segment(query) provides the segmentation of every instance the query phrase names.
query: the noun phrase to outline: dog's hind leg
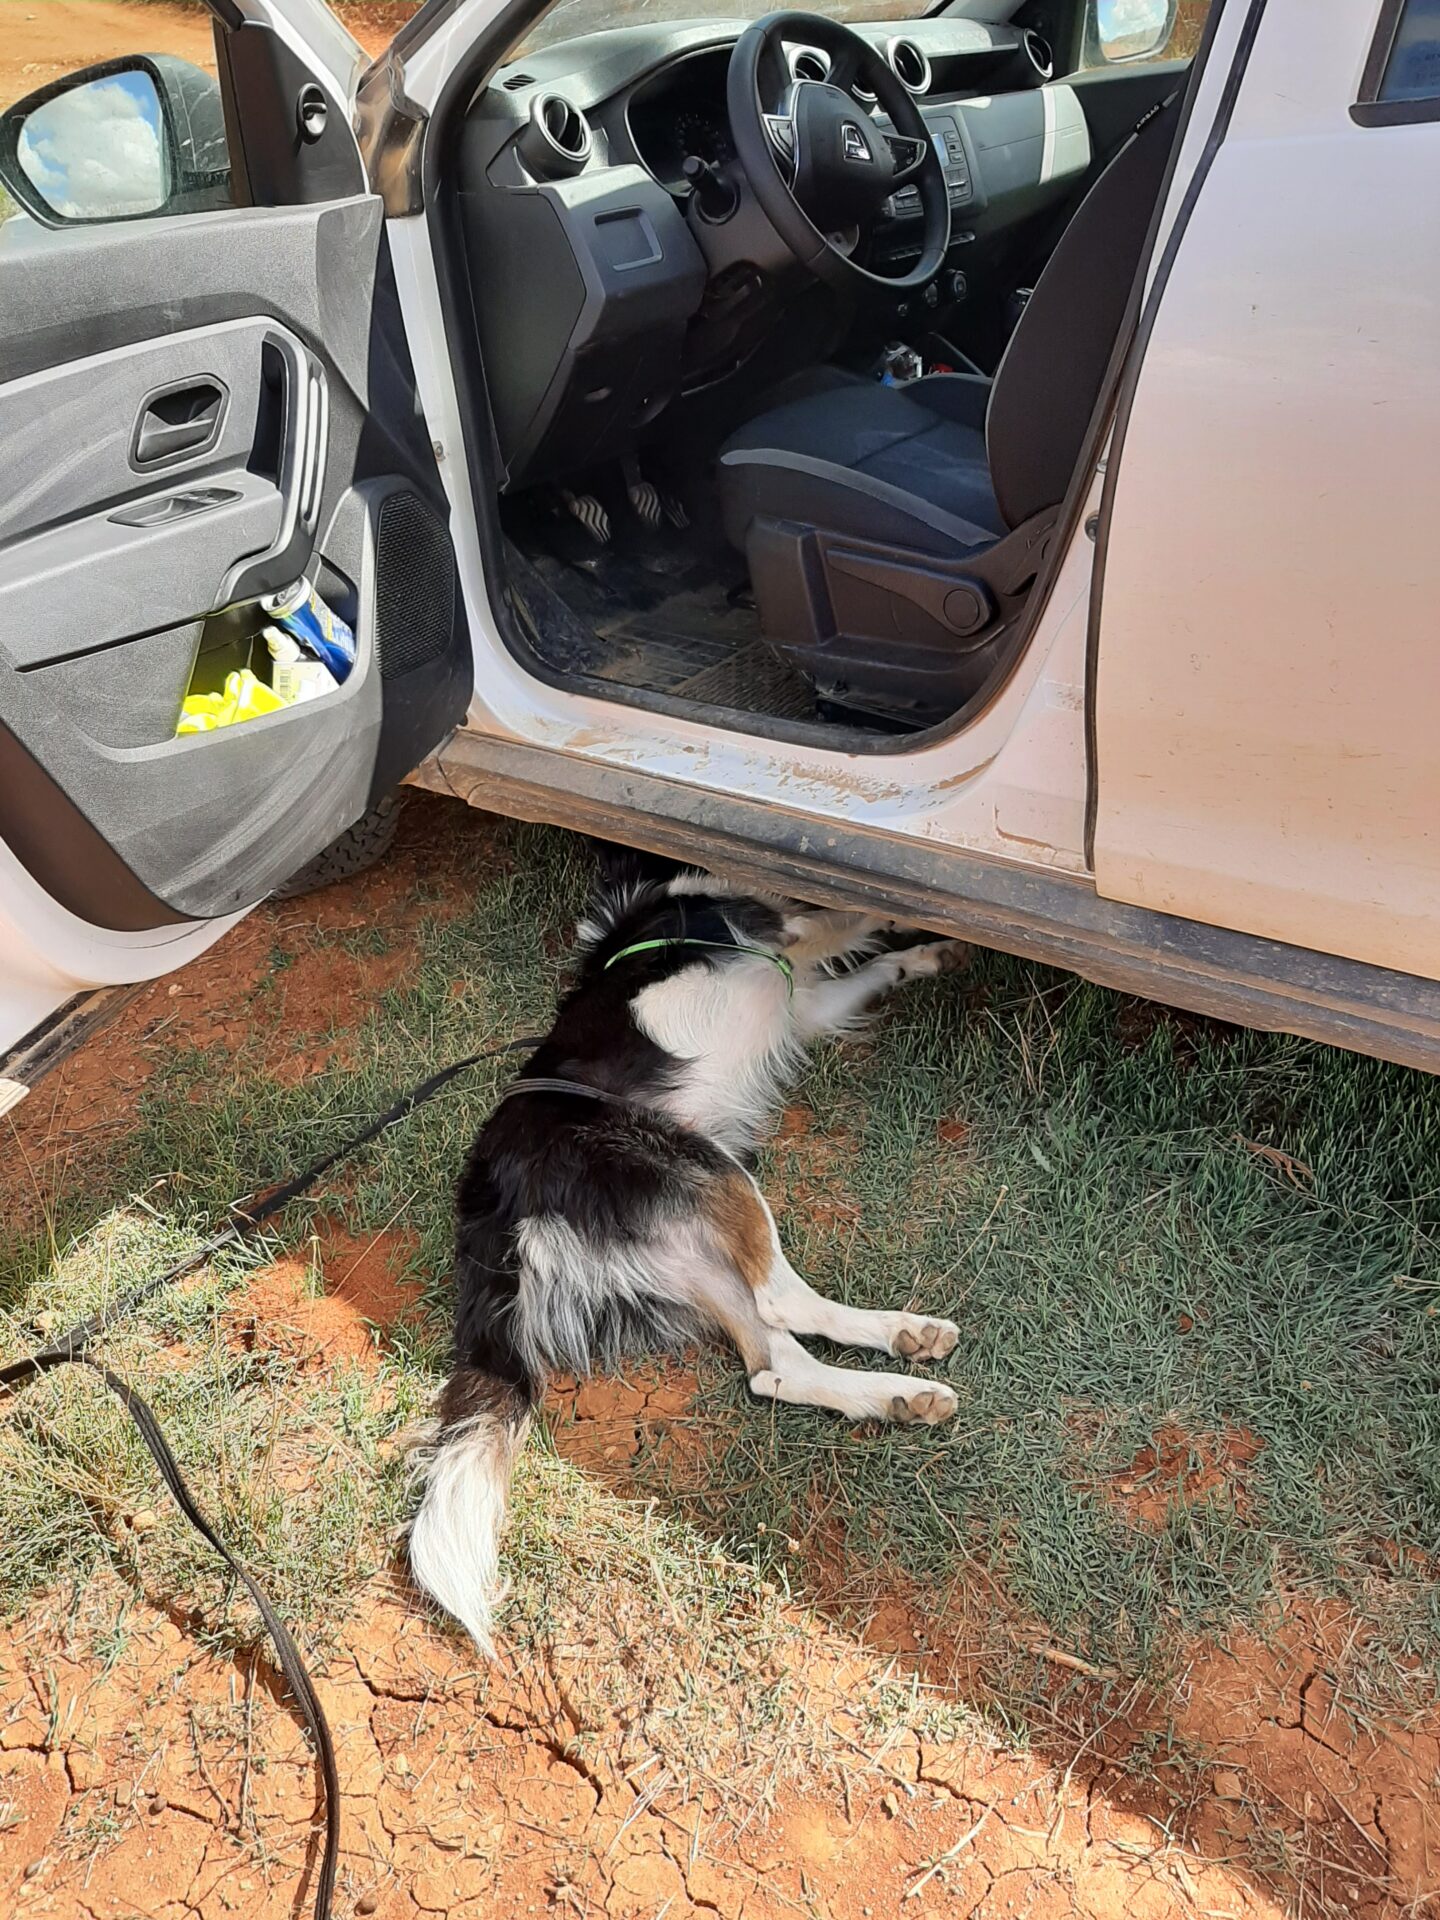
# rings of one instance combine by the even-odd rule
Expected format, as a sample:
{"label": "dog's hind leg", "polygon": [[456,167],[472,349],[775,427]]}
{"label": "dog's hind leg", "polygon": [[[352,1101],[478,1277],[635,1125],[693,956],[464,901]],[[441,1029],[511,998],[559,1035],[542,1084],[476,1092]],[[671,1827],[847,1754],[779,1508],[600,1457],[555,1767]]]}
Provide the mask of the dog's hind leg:
{"label": "dog's hind leg", "polygon": [[832,1301],[812,1288],[780,1253],[765,1285],[756,1294],[756,1307],[765,1323],[796,1335],[825,1338],[839,1344],[876,1350],[914,1361],[939,1361],[954,1350],[960,1333],[954,1322],[900,1311],[859,1309]]}
{"label": "dog's hind leg", "polygon": [[701,1314],[733,1340],[749,1372],[751,1390],[758,1396],[783,1402],[827,1408],[853,1419],[882,1419],[904,1424],[937,1424],[956,1412],[956,1396],[949,1386],[899,1374],[855,1371],[822,1363],[806,1350],[793,1335],[766,1324],[732,1272],[702,1268],[692,1271],[690,1295]]}
{"label": "dog's hind leg", "polygon": [[957,1344],[958,1328],[950,1321],[905,1312],[863,1309],[832,1301],[812,1288],[789,1262],[781,1246],[771,1210],[753,1179],[738,1169],[710,1189],[709,1211],[743,1269],[759,1318],[768,1327],[795,1335],[825,1338],[839,1344],[875,1350],[914,1360],[936,1360],[947,1356]]}
{"label": "dog's hind leg", "polygon": [[797,1026],[807,1039],[852,1030],[881,998],[907,982],[958,969],[968,957],[970,950],[964,941],[938,940],[889,953],[878,955],[848,973],[811,982],[797,989],[795,1008]]}
{"label": "dog's hind leg", "polygon": [[939,1358],[953,1349],[959,1333],[952,1323],[910,1314],[866,1311],[829,1301],[809,1287],[783,1256],[769,1208],[750,1177],[738,1170],[711,1182],[702,1204],[720,1269],[707,1281],[697,1273],[697,1285],[703,1292],[702,1311],[730,1335],[750,1371],[752,1390],[763,1397],[827,1407],[854,1417],[933,1423],[955,1412],[955,1395],[948,1386],[928,1386],[902,1375],[861,1373],[826,1365],[807,1352],[794,1336],[800,1332],[916,1359]]}

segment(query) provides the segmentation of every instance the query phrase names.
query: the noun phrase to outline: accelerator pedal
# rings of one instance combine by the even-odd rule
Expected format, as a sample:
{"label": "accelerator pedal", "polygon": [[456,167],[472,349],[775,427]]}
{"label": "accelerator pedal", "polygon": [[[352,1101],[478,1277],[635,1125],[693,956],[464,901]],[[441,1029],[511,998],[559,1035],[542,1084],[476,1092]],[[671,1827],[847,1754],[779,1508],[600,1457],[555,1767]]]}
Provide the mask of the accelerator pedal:
{"label": "accelerator pedal", "polygon": [[622,462],[627,495],[632,509],[644,525],[652,531],[658,531],[664,519],[664,504],[659,490],[642,475],[637,458],[630,456]]}

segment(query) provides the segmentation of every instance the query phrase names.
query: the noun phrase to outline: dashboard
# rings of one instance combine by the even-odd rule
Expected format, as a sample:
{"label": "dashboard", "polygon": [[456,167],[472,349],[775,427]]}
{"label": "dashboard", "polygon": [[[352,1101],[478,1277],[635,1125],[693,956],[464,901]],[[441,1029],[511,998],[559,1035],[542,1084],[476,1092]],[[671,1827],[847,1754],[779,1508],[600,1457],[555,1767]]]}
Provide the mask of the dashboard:
{"label": "dashboard", "polygon": [[[725,98],[731,51],[748,22],[706,20],[617,28],[546,46],[499,70],[471,103],[461,133],[459,170],[463,229],[506,484],[522,487],[630,446],[677,397],[737,375],[795,293],[796,262],[756,202],[736,157]],[[950,287],[1074,187],[1092,164],[1088,127],[1077,90],[1052,78],[1049,49],[1029,30],[942,16],[852,29],[872,42],[917,102],[944,168],[951,210]],[[892,196],[861,243],[864,265],[894,275],[920,254],[920,196],[913,186]],[[685,162],[724,178],[734,214],[706,218]],[[793,77],[824,79],[827,57],[817,48],[786,44]]]}
{"label": "dashboard", "polygon": [[628,110],[629,135],[639,158],[659,184],[676,193],[690,192],[683,170],[686,157],[695,157],[722,168],[736,159],[725,102],[723,66],[728,66],[728,55],[723,55],[718,95],[714,58],[683,63],[672,72],[662,75],[663,84],[649,95],[634,99]]}

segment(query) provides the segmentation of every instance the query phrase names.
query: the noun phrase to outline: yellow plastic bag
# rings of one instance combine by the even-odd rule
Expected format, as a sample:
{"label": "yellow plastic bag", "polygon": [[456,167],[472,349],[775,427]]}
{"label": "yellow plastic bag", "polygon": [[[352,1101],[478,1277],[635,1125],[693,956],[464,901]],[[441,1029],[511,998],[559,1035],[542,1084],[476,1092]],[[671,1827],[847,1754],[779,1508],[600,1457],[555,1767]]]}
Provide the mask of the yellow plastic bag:
{"label": "yellow plastic bag", "polygon": [[261,681],[248,668],[228,674],[223,693],[193,694],[186,697],[176,731],[177,736],[206,732],[252,719],[281,709],[290,704]]}

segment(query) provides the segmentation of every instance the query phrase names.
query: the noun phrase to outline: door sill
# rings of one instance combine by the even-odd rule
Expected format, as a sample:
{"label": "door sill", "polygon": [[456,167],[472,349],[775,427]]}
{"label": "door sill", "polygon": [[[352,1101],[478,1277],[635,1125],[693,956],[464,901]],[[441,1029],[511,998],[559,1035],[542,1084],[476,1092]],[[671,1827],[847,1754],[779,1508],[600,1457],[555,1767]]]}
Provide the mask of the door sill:
{"label": "door sill", "polygon": [[8,1111],[23,1098],[23,1092],[6,1103],[3,1095],[6,1081],[28,1092],[65,1059],[81,1047],[142,992],[149,981],[127,985],[97,988],[74,996],[0,1056],[0,1111]]}
{"label": "door sill", "polygon": [[575,755],[461,730],[411,777],[415,783],[503,815],[555,825],[637,847],[809,901],[892,915],[906,923],[1065,969],[1099,985],[1262,1031],[1287,1033],[1440,1074],[1440,983],[1102,898],[1092,878],[824,820],[766,801],[727,795]]}

